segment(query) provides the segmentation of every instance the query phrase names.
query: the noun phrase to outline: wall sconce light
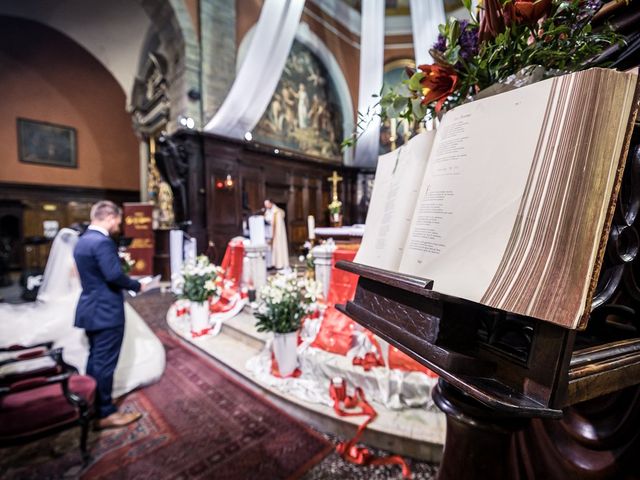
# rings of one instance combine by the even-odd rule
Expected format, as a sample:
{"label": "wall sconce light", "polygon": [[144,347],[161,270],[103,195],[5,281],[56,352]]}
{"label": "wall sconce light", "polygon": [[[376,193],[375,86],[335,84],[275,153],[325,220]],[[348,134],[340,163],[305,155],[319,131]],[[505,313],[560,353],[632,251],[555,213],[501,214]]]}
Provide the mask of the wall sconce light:
{"label": "wall sconce light", "polygon": [[215,188],[219,190],[225,189],[228,190],[233,190],[235,183],[231,175],[232,174],[227,174],[225,178],[223,179],[216,179],[215,182]]}
{"label": "wall sconce light", "polygon": [[233,189],[234,185],[234,182],[230,174],[227,174],[226,179],[225,177],[224,184],[225,188],[229,190]]}
{"label": "wall sconce light", "polygon": [[181,116],[179,119],[179,124],[189,129],[193,129],[195,126],[195,122],[194,118]]}
{"label": "wall sconce light", "polygon": [[251,132],[249,131],[247,131],[244,135],[244,139],[249,142],[251,141],[253,137]]}

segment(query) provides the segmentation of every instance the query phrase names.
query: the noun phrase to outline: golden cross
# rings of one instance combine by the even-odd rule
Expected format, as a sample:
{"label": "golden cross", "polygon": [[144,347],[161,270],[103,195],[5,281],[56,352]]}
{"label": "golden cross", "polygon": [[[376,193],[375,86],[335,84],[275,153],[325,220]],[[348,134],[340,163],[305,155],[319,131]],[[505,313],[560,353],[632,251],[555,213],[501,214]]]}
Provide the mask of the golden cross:
{"label": "golden cross", "polygon": [[338,190],[337,192],[338,182],[339,182],[343,180],[343,178],[338,175],[337,171],[333,171],[332,176],[327,178],[328,181],[332,183],[332,200],[338,200]]}

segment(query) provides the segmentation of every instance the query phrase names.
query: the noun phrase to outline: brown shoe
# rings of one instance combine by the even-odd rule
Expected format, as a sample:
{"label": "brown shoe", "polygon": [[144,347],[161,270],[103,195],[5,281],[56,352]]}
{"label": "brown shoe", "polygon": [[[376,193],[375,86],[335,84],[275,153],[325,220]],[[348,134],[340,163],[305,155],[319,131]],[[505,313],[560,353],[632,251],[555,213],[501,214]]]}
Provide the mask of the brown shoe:
{"label": "brown shoe", "polygon": [[95,429],[98,430],[113,428],[120,428],[139,420],[142,416],[142,414],[138,412],[134,412],[124,413],[116,412],[106,417],[97,420],[95,425]]}

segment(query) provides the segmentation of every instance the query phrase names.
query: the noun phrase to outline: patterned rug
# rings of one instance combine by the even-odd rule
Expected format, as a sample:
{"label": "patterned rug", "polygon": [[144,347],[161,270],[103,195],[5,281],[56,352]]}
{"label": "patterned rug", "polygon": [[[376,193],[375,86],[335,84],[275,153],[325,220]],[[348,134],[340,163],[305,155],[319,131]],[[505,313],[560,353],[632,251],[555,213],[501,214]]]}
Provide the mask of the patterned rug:
{"label": "patterned rug", "polygon": [[90,433],[92,460],[88,468],[80,469],[79,430],[75,429],[22,447],[0,450],[0,478],[41,479],[49,478],[134,479],[202,478],[213,479],[280,479],[300,477],[333,449],[332,445],[319,435],[260,398],[228,376],[214,365],[183,347],[163,330],[164,320],[159,318],[172,299],[169,295],[158,295],[144,303],[142,297],[131,303],[155,331],[165,346],[167,357],[167,368],[160,382],[128,395],[122,402],[121,409],[145,412],[142,420],[124,429]]}

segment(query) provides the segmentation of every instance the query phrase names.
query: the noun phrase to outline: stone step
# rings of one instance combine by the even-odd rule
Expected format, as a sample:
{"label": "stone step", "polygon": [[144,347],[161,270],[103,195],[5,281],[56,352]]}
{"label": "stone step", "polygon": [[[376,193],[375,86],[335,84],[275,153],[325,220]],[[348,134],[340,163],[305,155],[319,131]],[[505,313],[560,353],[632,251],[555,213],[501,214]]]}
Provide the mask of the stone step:
{"label": "stone step", "polygon": [[267,333],[258,332],[255,326],[255,319],[251,313],[251,310],[247,307],[235,317],[228,320],[222,324],[221,333],[226,335],[258,351],[262,349],[267,341],[271,336]]}

